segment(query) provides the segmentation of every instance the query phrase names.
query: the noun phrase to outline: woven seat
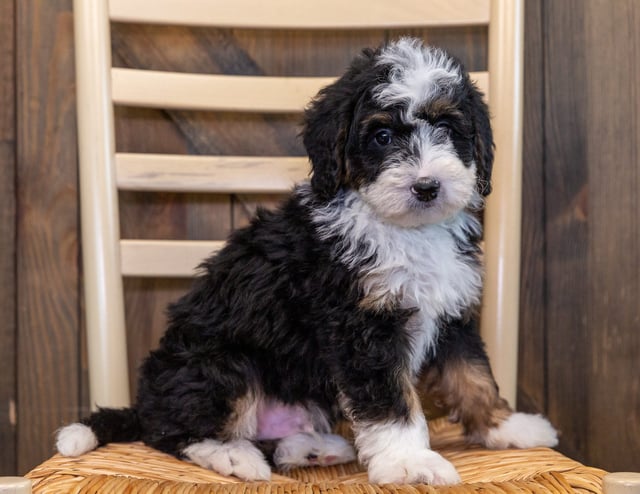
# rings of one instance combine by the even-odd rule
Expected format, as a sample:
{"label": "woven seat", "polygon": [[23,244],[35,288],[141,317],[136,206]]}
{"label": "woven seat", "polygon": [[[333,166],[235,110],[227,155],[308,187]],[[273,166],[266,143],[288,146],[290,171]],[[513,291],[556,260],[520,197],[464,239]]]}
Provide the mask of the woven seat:
{"label": "woven seat", "polygon": [[274,475],[270,483],[245,483],[233,477],[226,477],[157,451],[140,443],[111,444],[77,458],[70,458],[57,455],[31,471],[27,476],[34,481],[33,493],[71,492],[76,493],[106,492],[113,493],[156,493],[160,492],[246,494],[332,493],[349,494],[400,493],[412,494],[437,492],[456,493],[513,493],[577,492],[598,493],[602,491],[602,478],[606,472],[595,468],[587,467],[548,448],[539,448],[527,450],[489,450],[465,444],[460,427],[443,419],[429,422],[433,447],[456,466],[463,480],[462,485],[436,488],[424,485],[374,485],[367,482],[366,472],[356,463],[326,467],[301,468],[282,474]]}

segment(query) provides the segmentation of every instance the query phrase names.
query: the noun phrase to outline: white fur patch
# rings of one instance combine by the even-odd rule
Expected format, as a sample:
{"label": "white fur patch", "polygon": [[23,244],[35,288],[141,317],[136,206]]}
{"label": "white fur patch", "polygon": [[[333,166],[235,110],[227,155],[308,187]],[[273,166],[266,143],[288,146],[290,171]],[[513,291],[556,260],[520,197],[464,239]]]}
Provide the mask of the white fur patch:
{"label": "white fur patch", "polygon": [[213,470],[223,475],[230,476],[232,475],[248,481],[270,480],[271,476],[271,470],[263,455],[250,441],[241,439],[225,442],[209,439],[190,445],[183,450],[183,454],[190,460],[202,467]]}
{"label": "white fur patch", "polygon": [[330,434],[299,433],[285,438],[280,441],[274,454],[274,462],[281,469],[286,470],[296,467],[315,466],[313,465],[326,466],[340,464],[355,460],[356,456],[354,448],[341,436]]}
{"label": "white fur patch", "polygon": [[557,432],[546,418],[540,415],[536,415],[523,413],[514,413],[497,427],[490,429],[484,441],[486,446],[493,449],[505,449],[510,447],[521,448],[546,447],[555,447],[558,443]]}
{"label": "white fur patch", "polygon": [[422,414],[415,414],[411,423],[407,424],[396,422],[378,423],[365,425],[357,424],[354,429],[356,433],[356,444],[361,462],[367,465],[370,482],[379,484],[388,483],[427,483],[433,485],[444,485],[460,483],[460,478],[453,465],[437,453],[429,449],[429,440],[426,422]]}
{"label": "white fur patch", "polygon": [[356,191],[347,191],[345,196],[314,212],[314,219],[321,235],[328,237],[337,234],[345,240],[336,247],[340,260],[350,267],[358,267],[363,260],[372,257],[376,260],[360,268],[361,283],[368,305],[381,307],[398,303],[405,308],[416,307],[420,309],[408,326],[413,339],[411,367],[414,373],[420,369],[427,350],[432,347],[437,335],[436,321],[444,314],[454,317],[462,315],[463,310],[477,303],[481,294],[482,276],[481,267],[468,262],[460,256],[455,240],[479,233],[480,225],[473,216],[463,211],[443,223],[412,228],[381,222],[376,214]]}
{"label": "white fur patch", "polygon": [[79,456],[94,449],[98,446],[98,440],[94,432],[89,426],[79,423],[74,423],[59,429],[57,433],[56,448],[61,455],[74,457]]}
{"label": "white fur patch", "polygon": [[421,104],[439,95],[446,95],[448,90],[462,81],[462,75],[460,69],[452,58],[440,49],[429,47],[424,47],[421,41],[414,38],[402,38],[396,42],[390,44],[381,51],[378,64],[392,66],[388,82],[379,85],[374,91],[374,97],[382,106],[405,103],[409,115],[413,114],[414,109]]}
{"label": "white fur patch", "polygon": [[378,484],[413,484],[422,483],[437,486],[459,484],[461,480],[459,474],[451,463],[436,452],[428,449],[424,449],[399,458],[390,455],[386,458],[378,458],[370,463],[368,473],[370,482]]}

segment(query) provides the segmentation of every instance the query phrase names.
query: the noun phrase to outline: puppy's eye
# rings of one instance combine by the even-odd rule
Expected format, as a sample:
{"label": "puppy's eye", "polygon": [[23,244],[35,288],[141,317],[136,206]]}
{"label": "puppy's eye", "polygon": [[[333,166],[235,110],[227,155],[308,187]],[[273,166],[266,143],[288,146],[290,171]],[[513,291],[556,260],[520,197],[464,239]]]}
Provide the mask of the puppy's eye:
{"label": "puppy's eye", "polygon": [[375,142],[378,146],[383,147],[388,146],[392,141],[392,130],[384,128],[386,129],[381,129],[376,132],[373,137]]}
{"label": "puppy's eye", "polygon": [[432,124],[434,128],[439,129],[443,129],[447,131],[451,131],[452,129],[452,123],[449,119],[445,118],[438,118]]}

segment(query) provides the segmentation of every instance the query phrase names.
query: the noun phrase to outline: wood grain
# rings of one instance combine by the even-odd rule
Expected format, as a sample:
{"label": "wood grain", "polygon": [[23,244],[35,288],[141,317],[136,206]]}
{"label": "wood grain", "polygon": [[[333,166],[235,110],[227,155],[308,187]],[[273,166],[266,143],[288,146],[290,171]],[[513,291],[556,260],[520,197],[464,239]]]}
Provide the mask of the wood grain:
{"label": "wood grain", "polygon": [[166,240],[124,239],[120,241],[121,269],[123,276],[136,277],[192,278],[199,272],[198,268],[202,260],[218,253],[225,245],[225,241]]}
{"label": "wood grain", "polygon": [[26,0],[17,3],[17,84],[19,88],[17,103],[18,124],[17,129],[18,190],[17,199],[17,271],[18,371],[18,402],[19,406],[17,466],[18,472],[23,473],[52,454],[52,433],[64,423],[77,419],[79,370],[78,253],[78,221],[73,43],[71,0],[52,0],[45,2]]}
{"label": "wood grain", "polygon": [[638,114],[640,103],[640,4],[633,0],[617,1],[614,9],[605,1],[588,2],[585,9],[585,49],[588,54],[585,91],[589,96],[585,110],[585,163],[589,173],[588,230],[589,253],[585,269],[589,274],[587,290],[588,302],[583,308],[589,327],[589,388],[586,402],[589,410],[589,441],[585,452],[589,460],[606,469],[637,471],[640,465],[640,369],[637,359],[640,348],[640,207],[640,118]]}
{"label": "wood grain", "polygon": [[143,70],[127,68],[113,68],[111,72],[113,102],[118,105],[169,109],[245,112],[257,112],[270,114],[289,113],[300,113],[311,98],[323,87],[333,82],[333,78],[317,77],[282,77],[185,73],[179,72]]}
{"label": "wood grain", "polygon": [[134,397],[137,390],[137,376],[136,371],[147,356],[150,349],[157,347],[159,339],[163,334],[167,324],[166,317],[166,309],[168,304],[175,301],[186,292],[192,282],[187,279],[161,279],[125,278],[124,282],[125,292],[128,354],[130,369],[130,388]]}
{"label": "wood grain", "polygon": [[0,2],[0,58],[3,62],[0,67],[0,260],[0,312],[3,318],[0,328],[0,360],[2,367],[0,374],[0,458],[0,476],[15,475],[17,467],[15,454],[16,442],[16,351],[16,322],[15,311],[16,301],[15,268],[16,242],[15,221],[16,202],[15,177],[16,170],[15,143],[15,7],[14,2]]}
{"label": "wood grain", "polygon": [[305,157],[279,156],[275,157],[265,156],[204,156],[140,153],[116,153],[116,171],[118,187],[122,190],[171,191],[213,193],[286,193],[291,190],[294,184],[307,178],[310,170],[309,160]]}
{"label": "wood grain", "polygon": [[[490,6],[488,0],[427,0],[417,3],[411,0],[399,0],[392,4],[385,2],[352,1],[348,3],[337,0],[327,0],[321,3],[302,4],[295,0],[273,0],[267,4],[243,0],[230,3],[224,1],[203,3],[198,1],[186,0],[156,2],[155,9],[149,9],[145,0],[112,0],[109,11],[111,19],[132,22],[147,22],[159,24],[179,24],[224,27],[244,27],[278,29],[292,28],[297,29],[358,29],[369,26],[380,28],[401,27],[410,27],[418,25],[454,25],[486,24],[489,19]],[[340,16],[335,15],[335,11],[340,11]]]}
{"label": "wood grain", "polygon": [[545,321],[548,382],[548,412],[553,422],[562,431],[560,450],[580,461],[585,461],[589,440],[589,417],[584,408],[589,396],[588,368],[590,367],[589,324],[585,316],[585,304],[588,300],[588,274],[586,270],[589,248],[587,200],[589,196],[589,178],[586,164],[586,116],[585,97],[586,61],[583,21],[586,2],[579,0],[557,2],[550,0],[544,4],[545,36],[544,40],[545,110],[545,187],[544,191],[546,240],[546,306]]}
{"label": "wood grain", "polygon": [[525,26],[526,38],[524,58],[523,127],[523,206],[521,269],[521,285],[518,382],[517,408],[534,413],[546,412],[545,349],[545,270],[544,213],[544,118],[543,109],[544,97],[542,48],[543,44],[542,6],[541,2],[525,2]]}

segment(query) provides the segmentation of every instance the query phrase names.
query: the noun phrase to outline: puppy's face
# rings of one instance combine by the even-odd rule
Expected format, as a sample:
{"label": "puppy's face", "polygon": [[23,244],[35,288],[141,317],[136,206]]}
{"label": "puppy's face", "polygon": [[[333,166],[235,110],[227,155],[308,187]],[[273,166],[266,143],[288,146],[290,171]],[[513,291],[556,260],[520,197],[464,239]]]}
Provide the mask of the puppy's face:
{"label": "puppy's face", "polygon": [[419,41],[406,38],[375,51],[365,51],[336,83],[322,90],[306,112],[306,124],[303,136],[313,167],[312,188],[319,197],[330,200],[341,188],[356,190],[382,220],[402,226],[410,227],[439,222],[466,208],[481,206],[481,196],[490,192],[490,174],[493,157],[493,144],[487,108],[480,94],[458,63],[440,50],[421,46]]}

